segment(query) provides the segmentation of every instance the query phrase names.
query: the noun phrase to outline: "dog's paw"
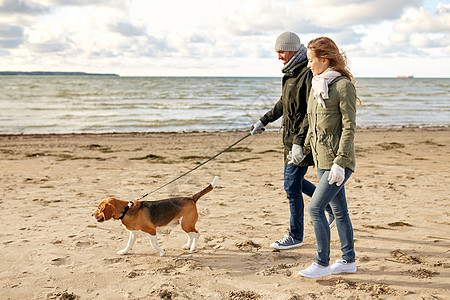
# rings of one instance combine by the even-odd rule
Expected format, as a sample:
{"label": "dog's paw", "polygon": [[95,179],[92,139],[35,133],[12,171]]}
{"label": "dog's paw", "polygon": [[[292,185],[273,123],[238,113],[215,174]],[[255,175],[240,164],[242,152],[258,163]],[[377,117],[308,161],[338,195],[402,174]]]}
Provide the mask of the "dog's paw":
{"label": "dog's paw", "polygon": [[185,250],[190,250],[191,246],[189,244],[186,244],[181,248]]}
{"label": "dog's paw", "polygon": [[160,256],[165,256],[165,252],[166,253],[164,249],[161,249],[160,252]]}
{"label": "dog's paw", "polygon": [[128,250],[124,249],[120,250],[117,252],[117,254],[122,255],[124,255],[128,253]]}

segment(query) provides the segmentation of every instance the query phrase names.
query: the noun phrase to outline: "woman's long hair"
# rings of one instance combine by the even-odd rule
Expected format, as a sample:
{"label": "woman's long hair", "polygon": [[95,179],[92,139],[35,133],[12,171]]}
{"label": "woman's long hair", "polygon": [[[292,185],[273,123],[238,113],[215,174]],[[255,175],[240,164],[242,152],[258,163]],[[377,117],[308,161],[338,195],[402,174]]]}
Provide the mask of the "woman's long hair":
{"label": "woman's long hair", "polygon": [[347,77],[351,82],[355,84],[354,78],[348,68],[347,63],[347,58],[344,52],[340,52],[339,48],[337,46],[334,41],[327,37],[320,37],[315,39],[314,39],[309,42],[307,48],[313,51],[314,55],[319,58],[324,58],[329,60],[329,67],[333,70],[338,72]]}
{"label": "woman's long hair", "polygon": [[[352,74],[348,68],[348,63],[347,58],[344,52],[341,52],[333,40],[327,37],[321,37],[314,39],[309,42],[307,48],[313,51],[314,55],[319,58],[324,58],[329,60],[329,67],[333,70],[338,72],[345,76],[355,85],[356,85],[354,78]],[[356,101],[361,105],[363,104],[360,98],[357,96]]]}

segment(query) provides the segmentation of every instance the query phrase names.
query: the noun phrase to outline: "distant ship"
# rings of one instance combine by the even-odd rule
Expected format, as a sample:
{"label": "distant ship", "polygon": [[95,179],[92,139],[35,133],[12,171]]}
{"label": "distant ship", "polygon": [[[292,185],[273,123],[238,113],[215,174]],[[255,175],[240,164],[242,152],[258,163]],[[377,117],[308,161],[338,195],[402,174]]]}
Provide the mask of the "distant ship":
{"label": "distant ship", "polygon": [[398,75],[397,78],[414,78],[414,76],[412,75]]}

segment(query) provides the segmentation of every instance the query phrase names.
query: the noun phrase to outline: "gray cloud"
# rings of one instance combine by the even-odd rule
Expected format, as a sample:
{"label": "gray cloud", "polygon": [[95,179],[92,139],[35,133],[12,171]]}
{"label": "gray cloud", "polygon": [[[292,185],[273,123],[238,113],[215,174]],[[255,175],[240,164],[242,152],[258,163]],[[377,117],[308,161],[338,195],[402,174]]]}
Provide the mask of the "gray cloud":
{"label": "gray cloud", "polygon": [[0,38],[13,38],[22,37],[23,35],[23,28],[19,26],[0,23]]}
{"label": "gray cloud", "polygon": [[85,6],[92,5],[101,6],[105,6],[121,8],[128,8],[131,2],[130,0],[94,0],[96,1],[88,0],[53,0],[52,2],[52,6]]}
{"label": "gray cloud", "polygon": [[142,36],[146,35],[144,27],[135,26],[129,23],[123,22],[118,22],[120,23],[110,25],[109,28],[113,31],[118,33],[124,36]]}
{"label": "gray cloud", "polygon": [[93,51],[89,53],[89,56],[95,58],[114,58],[118,57],[118,54],[113,52],[114,51]]}
{"label": "gray cloud", "polygon": [[28,1],[20,0],[4,0],[2,4],[0,4],[0,15],[25,14],[23,15],[37,15],[47,13],[50,11],[49,7],[41,6],[43,5],[32,4]]}
{"label": "gray cloud", "polygon": [[69,43],[63,41],[55,40],[50,40],[52,41],[48,41],[41,43],[28,43],[27,46],[29,48],[33,51],[39,53],[60,53],[65,51],[71,48]]}
{"label": "gray cloud", "polygon": [[199,43],[212,44],[215,42],[209,38],[206,35],[194,34],[190,37],[189,38],[188,43]]}
{"label": "gray cloud", "polygon": [[234,12],[224,17],[221,21],[229,31],[236,35],[260,35],[269,32],[275,32],[288,30],[292,30],[298,33],[311,34],[309,33],[319,34],[339,31],[346,26],[373,24],[388,20],[394,20],[400,17],[406,8],[418,6],[422,4],[423,0],[369,0],[359,1],[349,0],[345,1],[326,0],[322,0],[306,3],[305,1],[285,0],[276,3],[272,1],[266,1],[259,6],[245,9],[239,8],[235,9]]}
{"label": "gray cloud", "polygon": [[333,37],[336,43],[340,45],[348,45],[357,44],[361,42],[364,35],[356,32],[350,29],[345,30],[333,33]]}
{"label": "gray cloud", "polygon": [[22,27],[0,23],[0,48],[6,48],[11,49],[16,48],[22,44],[23,44],[24,40]]}
{"label": "gray cloud", "polygon": [[[338,2],[338,4],[329,12],[334,14],[334,16],[329,16],[335,21],[339,22],[338,26],[347,25],[374,24],[389,20],[394,20],[400,17],[407,7],[419,7],[423,2],[422,0],[398,0],[394,1],[390,0],[368,0],[364,1],[350,1]],[[326,10],[325,6],[324,10]]]}
{"label": "gray cloud", "polygon": [[0,39],[0,48],[9,48],[11,49],[16,48],[22,44],[24,43],[23,39]]}

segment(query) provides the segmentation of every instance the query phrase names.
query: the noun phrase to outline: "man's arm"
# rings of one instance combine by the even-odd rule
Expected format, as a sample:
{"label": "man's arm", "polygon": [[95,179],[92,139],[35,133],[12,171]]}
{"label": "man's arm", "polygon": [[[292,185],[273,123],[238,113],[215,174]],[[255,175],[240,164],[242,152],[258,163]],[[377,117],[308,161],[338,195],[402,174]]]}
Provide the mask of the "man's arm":
{"label": "man's arm", "polygon": [[279,119],[283,114],[283,104],[281,96],[280,99],[278,101],[271,110],[266,113],[260,120],[264,125],[265,126],[269,123],[273,122]]}

